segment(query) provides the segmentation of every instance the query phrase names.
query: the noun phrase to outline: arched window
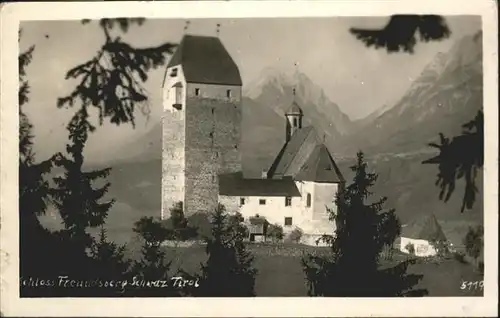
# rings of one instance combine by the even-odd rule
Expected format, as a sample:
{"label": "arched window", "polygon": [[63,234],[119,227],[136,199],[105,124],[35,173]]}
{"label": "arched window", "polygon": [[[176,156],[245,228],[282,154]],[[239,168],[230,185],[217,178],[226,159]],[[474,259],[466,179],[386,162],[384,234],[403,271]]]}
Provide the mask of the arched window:
{"label": "arched window", "polygon": [[311,207],[311,194],[309,193],[307,193],[307,197],[306,202],[307,207]]}
{"label": "arched window", "polygon": [[183,87],[181,83],[179,82],[172,86],[174,96],[174,100],[173,104],[174,108],[178,109],[179,111],[182,107],[183,95]]}

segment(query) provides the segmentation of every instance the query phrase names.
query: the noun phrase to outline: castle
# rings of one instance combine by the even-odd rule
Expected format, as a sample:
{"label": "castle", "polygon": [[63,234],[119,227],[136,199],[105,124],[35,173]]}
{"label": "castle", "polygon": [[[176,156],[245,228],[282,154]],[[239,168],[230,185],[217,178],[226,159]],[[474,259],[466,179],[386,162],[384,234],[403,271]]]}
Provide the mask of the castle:
{"label": "castle", "polygon": [[242,81],[238,67],[231,57],[218,37],[185,35],[167,66],[163,86],[162,218],[168,218],[170,207],[180,202],[185,214],[213,211],[218,203],[222,203],[230,213],[238,211],[247,219],[256,215],[263,216],[271,223],[281,225],[287,233],[297,226],[303,231],[305,239],[314,239],[323,234],[332,234],[334,227],[328,216],[327,208],[335,210],[333,200],[338,190],[342,187],[344,180],[330,153],[312,126],[303,127],[303,113],[297,102],[292,104],[285,116],[286,138],[284,145],[263,179],[247,179],[243,177],[241,161]]}

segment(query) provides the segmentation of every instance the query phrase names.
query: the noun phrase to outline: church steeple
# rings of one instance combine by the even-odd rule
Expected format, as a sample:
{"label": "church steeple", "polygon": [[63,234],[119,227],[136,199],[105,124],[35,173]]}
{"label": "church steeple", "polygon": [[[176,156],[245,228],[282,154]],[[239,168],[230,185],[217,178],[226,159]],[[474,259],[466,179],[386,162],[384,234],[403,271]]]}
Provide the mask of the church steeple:
{"label": "church steeple", "polygon": [[293,92],[293,101],[291,105],[285,114],[286,120],[286,142],[288,142],[296,131],[302,128],[302,121],[303,113],[296,101],[296,90],[294,87]]}

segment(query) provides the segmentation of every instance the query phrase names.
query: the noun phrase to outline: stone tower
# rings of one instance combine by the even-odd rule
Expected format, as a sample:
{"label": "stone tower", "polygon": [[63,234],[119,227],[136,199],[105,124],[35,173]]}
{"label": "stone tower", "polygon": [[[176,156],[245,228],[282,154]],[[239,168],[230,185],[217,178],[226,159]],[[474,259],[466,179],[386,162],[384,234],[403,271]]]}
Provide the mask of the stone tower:
{"label": "stone tower", "polygon": [[286,142],[288,142],[291,138],[291,137],[297,130],[302,128],[302,121],[303,113],[301,109],[298,105],[295,100],[295,89],[293,89],[293,93],[294,99],[292,104],[287,111],[285,115],[287,120],[286,121]]}
{"label": "stone tower", "polygon": [[219,193],[218,175],[222,173],[241,172],[241,149],[240,144],[242,112],[241,106],[242,90],[242,83],[238,67],[229,54],[220,40],[216,37],[185,35],[167,66],[163,85],[162,188],[162,218],[169,218],[170,208],[176,203],[181,202],[186,216],[198,212],[211,212],[217,206]]}

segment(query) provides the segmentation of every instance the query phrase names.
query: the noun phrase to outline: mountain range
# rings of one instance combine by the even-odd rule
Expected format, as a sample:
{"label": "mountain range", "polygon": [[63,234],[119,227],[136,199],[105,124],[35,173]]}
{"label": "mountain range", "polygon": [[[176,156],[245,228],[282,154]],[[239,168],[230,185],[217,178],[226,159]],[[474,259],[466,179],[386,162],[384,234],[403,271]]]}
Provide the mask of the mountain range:
{"label": "mountain range", "polygon": [[[284,114],[294,98],[303,110],[307,125],[314,125],[318,132],[324,133],[325,142],[347,180],[352,176],[349,168],[357,151],[362,150],[366,154],[370,167],[380,175],[374,191],[377,195],[388,197],[388,206],[395,208],[403,223],[409,222],[427,213],[434,213],[441,222],[446,234],[459,241],[470,223],[482,223],[482,202],[477,203],[473,210],[460,214],[460,201],[462,194],[458,189],[450,202],[444,203],[438,199],[438,189],[434,185],[438,167],[421,164],[422,161],[434,155],[435,150],[427,144],[437,140],[439,132],[451,137],[460,132],[462,124],[473,118],[482,105],[482,32],[459,39],[448,52],[438,54],[424,69],[395,105],[385,105],[380,109],[361,120],[352,120],[340,109],[349,105],[338,105],[327,97],[325,91],[304,74],[299,72],[286,73],[275,69],[265,69],[259,79],[245,87],[243,100],[242,145],[244,173],[249,178],[260,178],[262,170],[267,170],[284,143],[285,123]],[[111,186],[110,195],[116,198],[119,206],[110,215],[110,219],[127,227],[132,225],[123,220],[137,218],[146,214],[154,215],[160,211],[161,179],[161,124],[157,123],[151,130],[117,151],[117,160],[105,164],[113,168],[110,178]]]}

